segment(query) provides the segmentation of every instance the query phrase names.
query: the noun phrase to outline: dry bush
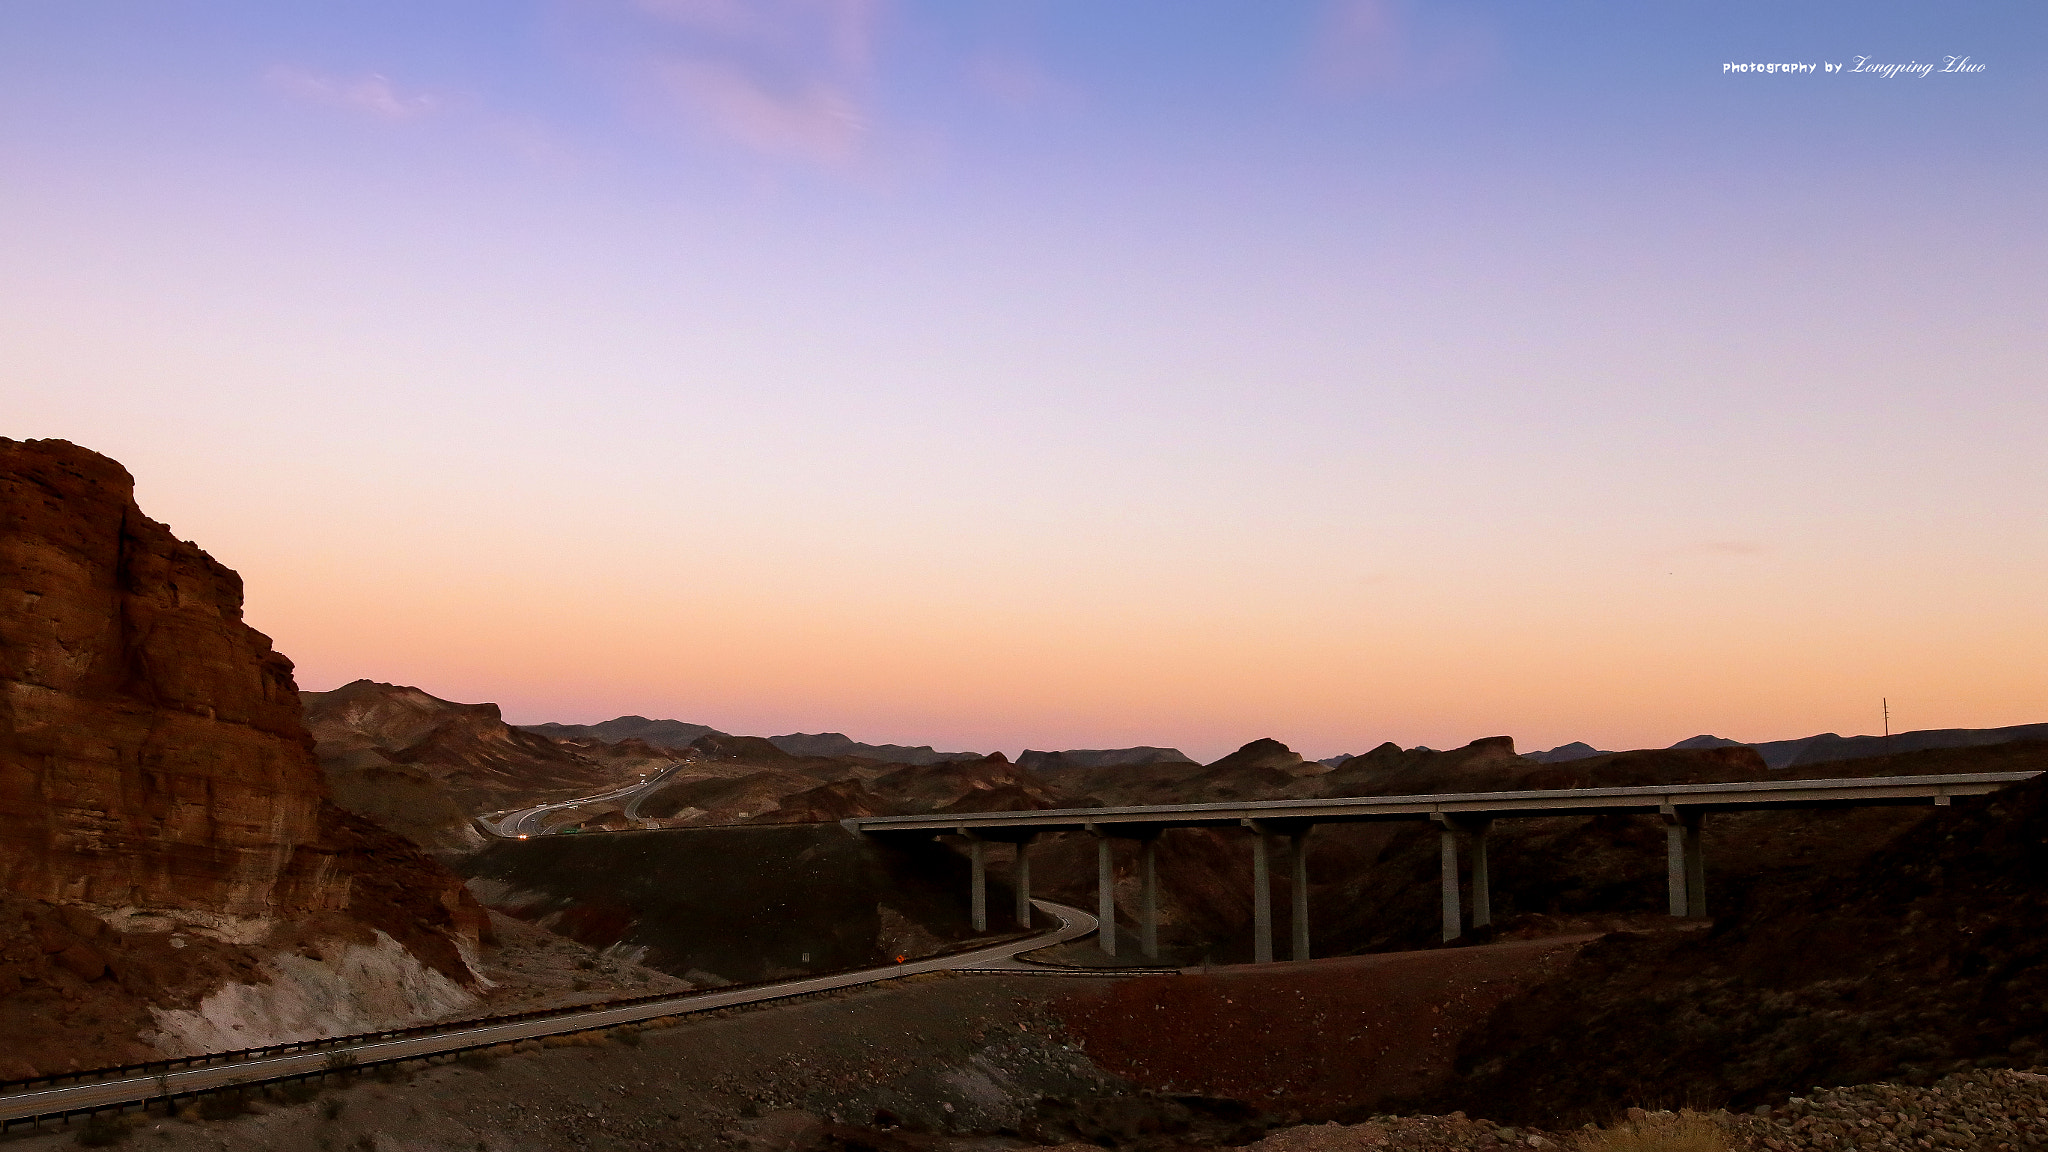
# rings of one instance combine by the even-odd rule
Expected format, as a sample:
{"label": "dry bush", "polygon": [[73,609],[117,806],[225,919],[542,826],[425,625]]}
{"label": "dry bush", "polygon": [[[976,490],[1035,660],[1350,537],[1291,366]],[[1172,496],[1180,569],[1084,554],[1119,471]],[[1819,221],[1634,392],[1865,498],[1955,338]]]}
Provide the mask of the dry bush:
{"label": "dry bush", "polygon": [[223,1120],[246,1114],[251,1110],[251,1093],[247,1088],[236,1087],[210,1092],[200,1097],[198,1103],[198,1115],[204,1120]]}
{"label": "dry bush", "polygon": [[88,1147],[101,1147],[110,1146],[125,1140],[139,1123],[140,1118],[117,1114],[102,1114],[93,1114],[76,1136],[76,1143]]}
{"label": "dry bush", "polygon": [[1689,1110],[1640,1113],[1606,1128],[1583,1132],[1572,1141],[1573,1152],[1732,1152],[1727,1134],[1707,1115]]}
{"label": "dry bush", "polygon": [[550,1048],[573,1047],[604,1047],[609,1041],[604,1033],[586,1031],[577,1033],[557,1034],[541,1038],[541,1045]]}

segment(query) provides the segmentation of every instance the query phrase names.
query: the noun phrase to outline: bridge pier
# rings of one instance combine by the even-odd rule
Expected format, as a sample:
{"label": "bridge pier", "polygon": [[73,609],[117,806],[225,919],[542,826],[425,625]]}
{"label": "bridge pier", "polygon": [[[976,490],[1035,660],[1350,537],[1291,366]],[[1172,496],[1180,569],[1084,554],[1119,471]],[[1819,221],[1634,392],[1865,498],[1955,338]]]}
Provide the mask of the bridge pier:
{"label": "bridge pier", "polygon": [[1254,963],[1272,963],[1273,955],[1272,893],[1268,850],[1269,846],[1268,835],[1254,826],[1252,841],[1254,916]]}
{"label": "bridge pier", "polygon": [[1036,834],[1024,834],[1015,843],[1015,864],[1013,882],[1015,890],[1015,916],[1019,927],[1030,928],[1032,921],[1030,865],[1029,848]]}
{"label": "bridge pier", "polygon": [[1158,959],[1158,905],[1159,897],[1156,862],[1157,834],[1141,840],[1141,909],[1140,930],[1141,952],[1148,959]]}
{"label": "bridge pier", "polygon": [[1097,849],[1098,912],[1098,946],[1107,956],[1117,955],[1116,914],[1114,894],[1114,864],[1111,838],[1089,825],[1088,830],[1096,837]]}
{"label": "bridge pier", "polygon": [[1681,809],[1669,804],[1660,806],[1660,814],[1667,826],[1667,886],[1671,916],[1702,918],[1707,915],[1705,894],[1704,857],[1701,833],[1705,814],[1695,809]]}
{"label": "bridge pier", "polygon": [[1440,828],[1441,902],[1442,918],[1441,939],[1446,942],[1457,939],[1463,933],[1458,851],[1455,831],[1449,820],[1439,814],[1437,818]]}
{"label": "bridge pier", "polygon": [[1467,833],[1472,847],[1471,928],[1491,925],[1490,867],[1488,853],[1488,838],[1493,818],[1489,816],[1462,818],[1439,812],[1431,815],[1440,828],[1442,903],[1442,940],[1447,942],[1462,937],[1465,928],[1461,896],[1461,882],[1456,833],[1461,829]]}
{"label": "bridge pier", "polygon": [[967,837],[971,869],[970,888],[970,917],[973,930],[978,933],[987,932],[987,902],[986,841],[962,828],[960,834]]}
{"label": "bridge pier", "polygon": [[1306,862],[1306,850],[1309,828],[1304,828],[1290,837],[1290,855],[1292,890],[1291,928],[1292,960],[1301,961],[1310,959],[1309,910]]}
{"label": "bridge pier", "polygon": [[1471,845],[1472,867],[1471,891],[1472,909],[1471,922],[1474,929],[1491,925],[1491,903],[1488,840],[1492,820],[1488,817],[1471,821],[1466,825]]}
{"label": "bridge pier", "polygon": [[1273,843],[1282,833],[1288,838],[1291,908],[1290,930],[1292,959],[1307,960],[1310,954],[1306,860],[1307,836],[1314,826],[1296,821],[1285,822],[1291,830],[1284,833],[1276,832],[1273,822],[1246,818],[1240,824],[1253,833],[1254,963],[1268,963],[1274,960],[1273,913],[1270,854]]}

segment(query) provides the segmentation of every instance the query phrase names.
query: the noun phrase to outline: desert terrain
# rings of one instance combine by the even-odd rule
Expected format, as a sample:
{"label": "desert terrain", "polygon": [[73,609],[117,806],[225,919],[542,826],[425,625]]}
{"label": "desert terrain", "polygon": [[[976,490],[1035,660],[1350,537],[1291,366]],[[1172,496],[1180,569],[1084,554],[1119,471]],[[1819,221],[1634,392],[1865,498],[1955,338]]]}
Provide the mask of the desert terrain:
{"label": "desert terrain", "polygon": [[[1505,820],[1492,837],[1493,924],[1441,941],[1438,832],[1428,823],[1324,825],[1306,841],[1312,961],[1251,966],[1252,859],[1239,830],[1170,829],[1159,838],[1162,974],[1121,974],[1086,941],[1041,956],[1063,974],[916,976],[851,991],[571,1035],[289,1087],[214,1094],[179,1109],[17,1131],[11,1144],[129,1141],[161,1147],[978,1149],[1077,1144],[1154,1149],[1242,1144],[1267,1149],[1550,1147],[1609,1132],[1704,1124],[1723,1145],[1746,1148],[2027,1149],[2047,1135],[2048,776],[1950,806],[1715,815],[1704,833],[1710,918],[1665,914],[1664,827],[1651,815]],[[858,742],[838,733],[748,737],[689,721],[628,716],[597,725],[508,725],[498,708],[368,679],[301,693],[288,660],[242,621],[240,577],[142,513],[120,464],[60,441],[0,441],[0,682],[0,1078],[21,1079],[152,1059],[882,965],[969,942],[968,859],[954,836],[884,843],[839,825],[844,818],[1154,804],[2048,770],[2040,726],[1742,745],[1704,736],[1664,749],[1519,753],[1509,736],[1311,761],[1270,736],[1205,765],[1164,746],[981,754]],[[1093,908],[1097,858],[1092,837],[1055,833],[1032,847],[1034,894]],[[1135,921],[1139,863],[1127,844],[1113,856],[1114,904]],[[991,909],[1010,907],[1011,854],[991,852]],[[1275,904],[1283,935],[1291,899],[1283,878]]]}

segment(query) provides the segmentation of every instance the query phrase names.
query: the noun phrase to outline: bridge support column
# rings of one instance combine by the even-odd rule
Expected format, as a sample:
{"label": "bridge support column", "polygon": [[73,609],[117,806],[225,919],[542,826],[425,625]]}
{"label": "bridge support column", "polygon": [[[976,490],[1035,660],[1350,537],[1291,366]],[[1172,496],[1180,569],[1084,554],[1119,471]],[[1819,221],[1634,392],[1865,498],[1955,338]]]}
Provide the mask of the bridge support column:
{"label": "bridge support column", "polygon": [[1678,809],[1668,803],[1659,808],[1667,829],[1667,885],[1671,916],[1677,917],[1705,917],[1706,911],[1703,846],[1700,837],[1705,814],[1695,811]]}
{"label": "bridge support column", "polygon": [[1098,920],[1098,946],[1107,956],[1117,955],[1116,924],[1116,913],[1114,893],[1114,864],[1111,839],[1090,827],[1097,841]]}
{"label": "bridge support column", "polygon": [[1708,917],[1705,885],[1702,835],[1704,820],[1703,814],[1698,814],[1686,826],[1683,841],[1685,852],[1685,867],[1688,915],[1694,917]]}
{"label": "bridge support column", "polygon": [[1474,929],[1491,925],[1491,903],[1488,840],[1492,820],[1483,818],[1472,821],[1468,826],[1471,845],[1472,865],[1471,896],[1472,908],[1471,921]]}
{"label": "bridge support column", "polygon": [[1463,932],[1458,851],[1455,831],[1448,819],[1439,814],[1440,836],[1442,922],[1442,940],[1446,942],[1457,939]]}
{"label": "bridge support column", "polygon": [[1158,955],[1158,906],[1159,898],[1156,861],[1157,837],[1152,835],[1141,842],[1141,915],[1140,928],[1141,952],[1148,959],[1156,959]]}
{"label": "bridge support column", "polygon": [[959,833],[968,838],[968,853],[971,867],[970,886],[970,918],[973,931],[987,932],[987,905],[986,842],[962,828]]}
{"label": "bridge support column", "polygon": [[1290,857],[1292,888],[1291,930],[1292,960],[1301,961],[1310,959],[1309,910],[1306,862],[1308,828],[1290,836]]}
{"label": "bridge support column", "polygon": [[1254,962],[1264,964],[1273,961],[1272,897],[1267,834],[1253,825],[1252,849],[1254,912]]}
{"label": "bridge support column", "polygon": [[1028,929],[1032,924],[1031,884],[1029,848],[1036,835],[1027,834],[1015,844],[1014,888],[1016,897],[1015,914],[1018,926]]}

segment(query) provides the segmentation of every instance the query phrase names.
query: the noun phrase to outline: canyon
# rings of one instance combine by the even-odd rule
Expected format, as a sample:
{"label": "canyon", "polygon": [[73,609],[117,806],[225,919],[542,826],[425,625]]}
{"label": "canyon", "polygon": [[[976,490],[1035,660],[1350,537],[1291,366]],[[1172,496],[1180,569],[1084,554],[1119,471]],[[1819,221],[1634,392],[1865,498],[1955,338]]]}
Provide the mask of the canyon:
{"label": "canyon", "polygon": [[[1525,756],[1503,735],[1440,751],[1386,743],[1360,755],[1313,760],[1268,737],[1204,765],[1167,746],[980,754],[855,741],[838,732],[754,738],[684,721],[629,716],[595,725],[508,725],[499,708],[367,679],[301,693],[290,661],[244,621],[237,574],[142,513],[120,464],[62,441],[0,441],[0,1079],[483,1013],[791,976],[941,952],[969,940],[966,856],[946,839],[882,844],[836,823],[855,816],[1754,781],[1793,765],[1804,778],[2048,770],[2042,726],[1747,744],[1704,735],[1667,748],[1604,753],[1583,744]],[[1159,839],[1162,962],[1186,974],[1038,991],[962,978],[959,992],[879,996],[878,1026],[920,1035],[928,1002],[976,1005],[943,1077],[908,1097],[874,1089],[887,1075],[858,1062],[778,1096],[706,1087],[707,1137],[762,1143],[764,1105],[807,1109],[802,1147],[944,1147],[940,1137],[1028,1127],[1038,1138],[1145,1141],[1143,1125],[1179,1125],[1185,1143],[1240,1142],[1299,1119],[1378,1123],[1368,1110],[1472,1111],[1549,1127],[1659,1098],[1779,1108],[1806,1082],[1938,1084],[1981,1068],[2023,1068],[2048,1054],[2048,928],[2039,888],[2048,786],[2039,780],[1945,810],[1769,811],[1716,816],[1705,834],[1713,921],[1675,922],[1663,912],[1665,831],[1653,816],[1577,816],[1509,821],[1493,833],[1494,923],[1440,948],[1436,832],[1429,824],[1324,825],[1309,838],[1305,884],[1318,961],[1249,969],[1253,862],[1240,829],[1169,829]],[[1035,893],[1092,906],[1098,857],[1092,836],[1053,833],[1032,847]],[[1389,1039],[1341,1075],[1296,1076],[1299,1052],[1342,1065],[1367,1028]],[[1112,852],[1113,902],[1129,920],[1137,900],[1137,854]],[[992,852],[992,908],[1007,908],[1013,856]],[[990,1021],[1036,1037],[1023,1047],[990,1038]],[[1422,1013],[1433,1023],[1403,1040],[1393,1017]],[[530,812],[534,832],[503,835],[498,820]],[[1052,959],[1101,966],[1079,943]]]}

